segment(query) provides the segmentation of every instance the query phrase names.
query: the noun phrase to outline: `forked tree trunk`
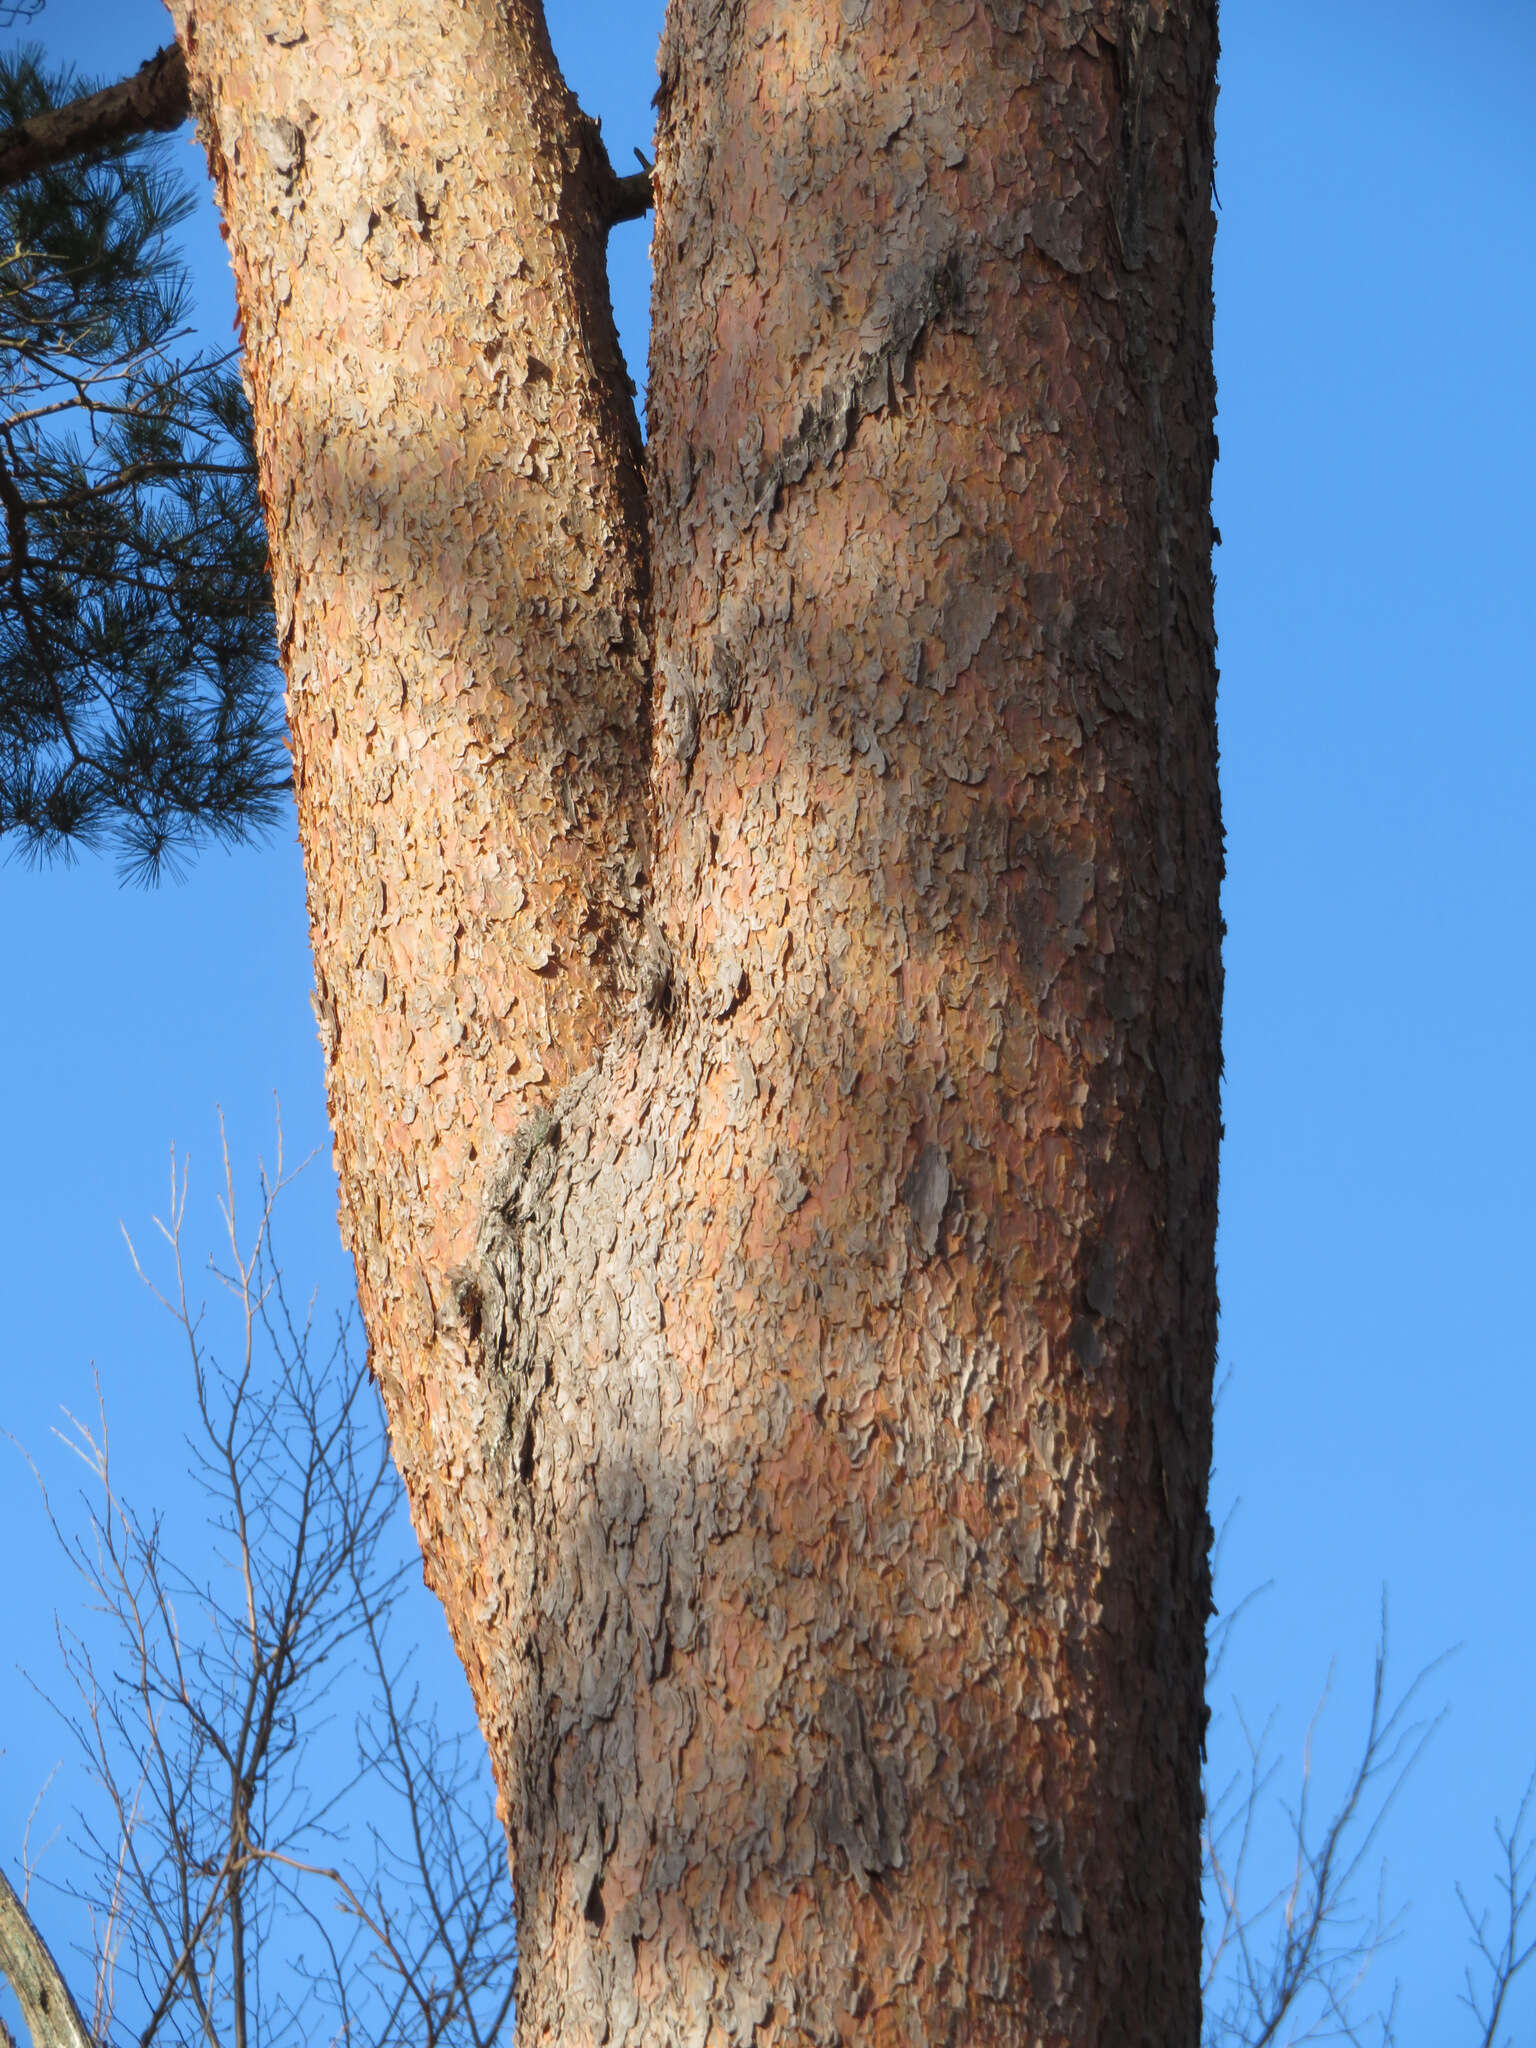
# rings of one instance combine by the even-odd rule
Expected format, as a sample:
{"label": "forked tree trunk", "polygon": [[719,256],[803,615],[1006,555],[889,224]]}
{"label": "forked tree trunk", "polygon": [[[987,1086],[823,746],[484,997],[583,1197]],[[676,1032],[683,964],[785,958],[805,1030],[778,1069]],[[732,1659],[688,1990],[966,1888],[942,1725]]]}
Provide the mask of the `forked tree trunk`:
{"label": "forked tree trunk", "polygon": [[661,57],[654,350],[646,482],[602,278],[606,167],[555,71],[536,0],[204,0],[179,23],[233,249],[265,478],[345,1226],[424,1554],[472,1682],[505,1802],[520,1910],[519,2038],[530,2043],[1194,2043],[1198,2033],[1199,1798],[1218,1082],[1219,866],[1209,545],[1212,0],[672,0]]}

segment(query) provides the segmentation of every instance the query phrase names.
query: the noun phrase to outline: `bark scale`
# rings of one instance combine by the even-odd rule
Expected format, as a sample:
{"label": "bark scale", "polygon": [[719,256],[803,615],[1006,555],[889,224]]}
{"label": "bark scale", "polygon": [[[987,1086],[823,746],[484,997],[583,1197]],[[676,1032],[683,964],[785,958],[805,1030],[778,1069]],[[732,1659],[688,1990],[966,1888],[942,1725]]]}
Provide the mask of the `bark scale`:
{"label": "bark scale", "polygon": [[601,274],[603,167],[555,71],[534,1],[258,11],[223,0],[180,24],[235,256],[267,491],[343,1206],[398,1457],[499,1773],[518,1888],[524,2042],[1194,2043],[1198,2035],[1198,1836],[1217,1123],[1220,862],[1209,561],[1211,130],[1216,24],[1209,0],[673,0],[661,57],[649,511]]}

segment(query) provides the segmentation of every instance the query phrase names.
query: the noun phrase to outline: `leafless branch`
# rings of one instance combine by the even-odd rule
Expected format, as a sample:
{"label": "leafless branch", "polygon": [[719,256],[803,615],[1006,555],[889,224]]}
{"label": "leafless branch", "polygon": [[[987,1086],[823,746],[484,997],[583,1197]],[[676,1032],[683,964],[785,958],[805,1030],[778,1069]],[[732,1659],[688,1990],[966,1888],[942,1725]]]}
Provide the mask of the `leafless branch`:
{"label": "leafless branch", "polygon": [[[1460,1883],[1456,1892],[1468,1922],[1478,1962],[1467,1973],[1463,1998],[1479,2029],[1478,2048],[1495,2048],[1508,1997],[1517,1977],[1536,1955],[1536,1932],[1530,1927],[1536,1902],[1536,1844],[1527,1832],[1536,1791],[1536,1777],[1534,1773],[1519,1804],[1514,1822],[1507,1830],[1500,1824],[1494,1828],[1500,1852],[1499,1910],[1491,1933],[1489,1912],[1475,1913]],[[1480,1993],[1476,1981],[1478,1970],[1486,1970],[1487,1985]]]}
{"label": "leafless branch", "polygon": [[[97,2040],[249,2048],[256,2040],[366,2038],[380,2048],[490,2048],[508,2029],[515,1948],[509,1879],[483,1751],[469,1729],[444,1734],[423,1710],[396,1642],[395,1613],[413,1563],[375,1395],[344,1327],[322,1344],[313,1310],[291,1301],[272,1242],[274,1212],[291,1181],[280,1155],[244,1235],[226,1146],[221,1201],[226,1243],[212,1306],[199,1299],[186,1258],[188,1173],[173,1157],[170,1208],[157,1224],[169,1258],[166,1277],[144,1278],[177,1327],[191,1372],[191,1468],[208,1504],[212,1547],[193,1571],[177,1563],[159,1520],[139,1518],[120,1490],[103,1403],[89,1424],[67,1416],[60,1437],[90,1475],[84,1533],[67,1532],[44,1493],[44,1507],[106,1629],[61,1624],[58,1640],[72,1694],[67,1715],[97,1793],[78,1840],[93,1878],[76,1892],[91,1918]],[[350,1742],[336,1711],[361,1700]],[[116,2016],[126,1995],[135,2010],[130,2027]],[[227,1351],[214,1346],[216,1327],[234,1336]]]}
{"label": "leafless branch", "polygon": [[[1256,2048],[1326,2039],[1393,2039],[1392,2007],[1357,2018],[1357,2001],[1372,1964],[1395,1930],[1378,1877],[1371,1898],[1360,1894],[1385,1819],[1441,1718],[1419,1714],[1420,1703],[1440,1660],[1428,1666],[1394,1699],[1388,1684],[1386,1617],[1383,1611],[1365,1739],[1345,1788],[1325,1822],[1315,1819],[1314,1746],[1328,1694],[1324,1694],[1307,1735],[1299,1792],[1294,1804],[1273,1809],[1269,1798],[1279,1766],[1270,1760],[1269,1728],[1255,1737],[1243,1722],[1247,1770],[1208,1798],[1205,1847],[1208,1894],[1205,1981],[1207,2043]],[[1254,1902],[1250,1876],[1278,1819],[1289,1843],[1288,1874]]]}
{"label": "leafless branch", "polygon": [[[35,1867],[31,1843],[32,1829],[59,1769],[56,1763],[48,1774],[38,1792],[29,1811],[23,1833],[21,1859],[23,1876],[22,1903],[27,1903],[33,1872]],[[58,1833],[56,1828],[44,1844],[42,1854],[46,1852]]]}

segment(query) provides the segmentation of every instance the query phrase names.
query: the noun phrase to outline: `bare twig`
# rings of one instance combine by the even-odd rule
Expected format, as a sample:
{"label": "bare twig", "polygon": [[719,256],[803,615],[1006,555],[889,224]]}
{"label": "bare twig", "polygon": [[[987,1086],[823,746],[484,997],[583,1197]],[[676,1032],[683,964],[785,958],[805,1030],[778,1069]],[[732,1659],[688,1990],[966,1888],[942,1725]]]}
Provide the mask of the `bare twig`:
{"label": "bare twig", "polygon": [[[101,1801],[82,1845],[98,1876],[90,1890],[98,2025],[104,2032],[123,1996],[135,1999],[131,2040],[236,2048],[279,2035],[304,2040],[362,2038],[386,2048],[487,2048],[507,2036],[515,1949],[509,1879],[483,1752],[472,1735],[443,1735],[421,1709],[391,1628],[412,1553],[393,1541],[400,1496],[366,1366],[352,1357],[343,1328],[329,1349],[318,1344],[312,1308],[294,1308],[272,1247],[273,1213],[289,1185],[280,1139],[275,1172],[263,1178],[254,1227],[243,1235],[226,1147],[221,1201],[227,1253],[211,1271],[231,1315],[204,1308],[185,1258],[188,1172],[173,1156],[170,1207],[157,1225],[170,1257],[169,1277],[145,1280],[176,1324],[191,1369],[193,1472],[209,1503],[213,1550],[193,1572],[175,1565],[158,1522],[139,1519],[120,1493],[103,1405],[89,1425],[70,1416],[59,1436],[91,1475],[86,1533],[69,1536],[43,1502],[108,1630],[105,1643],[64,1626],[58,1639],[75,1697],[68,1716]],[[354,1746],[338,1760],[331,1701],[363,1689]],[[228,1324],[235,1342],[221,1355],[212,1333]]]}
{"label": "bare twig", "polygon": [[1209,1893],[1205,1978],[1207,2042],[1254,2048],[1331,2038],[1362,2042],[1369,2027],[1385,2043],[1392,2039],[1392,2006],[1366,2020],[1355,2017],[1355,2003],[1375,1958],[1394,1930],[1378,1884],[1373,1905],[1358,1898],[1364,1870],[1388,1813],[1442,1717],[1414,1718],[1427,1684],[1443,1659],[1426,1667],[1394,1701],[1388,1687],[1386,1618],[1384,1607],[1365,1739],[1345,1789],[1325,1823],[1314,1820],[1313,1750],[1326,1692],[1308,1729],[1298,1802],[1282,1814],[1290,1845],[1290,1875],[1256,1904],[1249,1897],[1248,1877],[1269,1819],[1267,1797],[1278,1767],[1268,1761],[1268,1730],[1256,1738],[1243,1726],[1249,1759],[1246,1780],[1232,1783],[1210,1801],[1204,1846]]}
{"label": "bare twig", "polygon": [[1494,1828],[1500,1852],[1499,1889],[1501,1895],[1496,1934],[1489,1931],[1489,1913],[1475,1914],[1460,1883],[1456,1893],[1466,1915],[1479,1964],[1487,1971],[1487,1990],[1478,1993],[1472,1968],[1468,1968],[1462,2001],[1472,2013],[1479,2029],[1478,2048],[1495,2048],[1507,2000],[1517,1977],[1536,1956],[1536,1932],[1529,1926],[1536,1903],[1536,1844],[1526,1835],[1536,1791],[1536,1777],[1534,1773],[1519,1804],[1514,1822],[1507,1830],[1500,1824]]}
{"label": "bare twig", "polygon": [[[23,1878],[22,1903],[27,1904],[32,1878],[36,1867],[31,1846],[32,1829],[59,1768],[56,1762],[41,1785],[30,1809],[23,1833],[21,1856]],[[49,1836],[40,1854],[45,1853],[58,1834],[56,1828]]]}

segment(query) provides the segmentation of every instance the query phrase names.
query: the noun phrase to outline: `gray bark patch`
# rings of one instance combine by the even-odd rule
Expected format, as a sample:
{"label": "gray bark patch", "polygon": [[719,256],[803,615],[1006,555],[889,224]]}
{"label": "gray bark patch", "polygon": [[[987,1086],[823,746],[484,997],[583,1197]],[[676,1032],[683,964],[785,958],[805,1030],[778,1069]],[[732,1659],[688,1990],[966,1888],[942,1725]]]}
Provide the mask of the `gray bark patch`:
{"label": "gray bark patch", "polygon": [[947,1155],[943,1147],[930,1142],[924,1146],[902,1185],[901,1193],[911,1215],[914,1235],[925,1258],[933,1255],[937,1248],[940,1225],[949,1199],[952,1184]]}
{"label": "gray bark patch", "polygon": [[304,162],[305,142],[302,129],[293,121],[284,117],[274,118],[259,114],[253,123],[254,139],[273,170],[281,180],[285,192],[291,192]]}
{"label": "gray bark patch", "polygon": [[891,292],[870,323],[876,337],[844,375],[827,380],[817,401],[804,403],[797,424],[766,464],[757,460],[762,441],[761,421],[751,420],[752,437],[738,442],[737,453],[752,496],[750,516],[770,520],[786,487],[800,482],[813,468],[826,467],[850,444],[861,419],[882,412],[894,404],[923,338],[936,322],[959,307],[965,295],[958,257],[950,250],[935,263],[898,265]]}
{"label": "gray bark patch", "polygon": [[1081,1904],[1067,1877],[1064,1853],[1064,1833],[1060,1823],[1052,1823],[1042,1816],[1031,1816],[1030,1825],[1045,1889],[1054,1906],[1064,1934],[1073,1939],[1082,1933],[1084,1924]]}
{"label": "gray bark patch", "polygon": [[906,1799],[896,1759],[876,1756],[870,1741],[861,1703],[852,1689],[833,1681],[823,1695],[818,1719],[829,1744],[826,1759],[815,1790],[815,1823],[821,1853],[840,1850],[859,1892],[868,1892],[871,1878],[905,1865],[904,1836],[907,1819]]}
{"label": "gray bark patch", "polygon": [[[490,1377],[506,1389],[506,1415],[497,1439],[497,1449],[510,1441],[520,1474],[526,1481],[531,1469],[531,1419],[539,1381],[534,1352],[539,1308],[549,1292],[549,1197],[558,1172],[562,1127],[558,1116],[541,1111],[525,1120],[508,1144],[490,1182],[482,1212],[473,1263],[453,1275],[458,1314],[480,1342]],[[586,1077],[578,1077],[566,1097],[578,1096]]]}
{"label": "gray bark patch", "polygon": [[662,707],[662,722],[670,741],[674,757],[685,774],[690,770],[698,750],[700,734],[699,700],[692,684],[686,677],[675,671],[667,675]]}

